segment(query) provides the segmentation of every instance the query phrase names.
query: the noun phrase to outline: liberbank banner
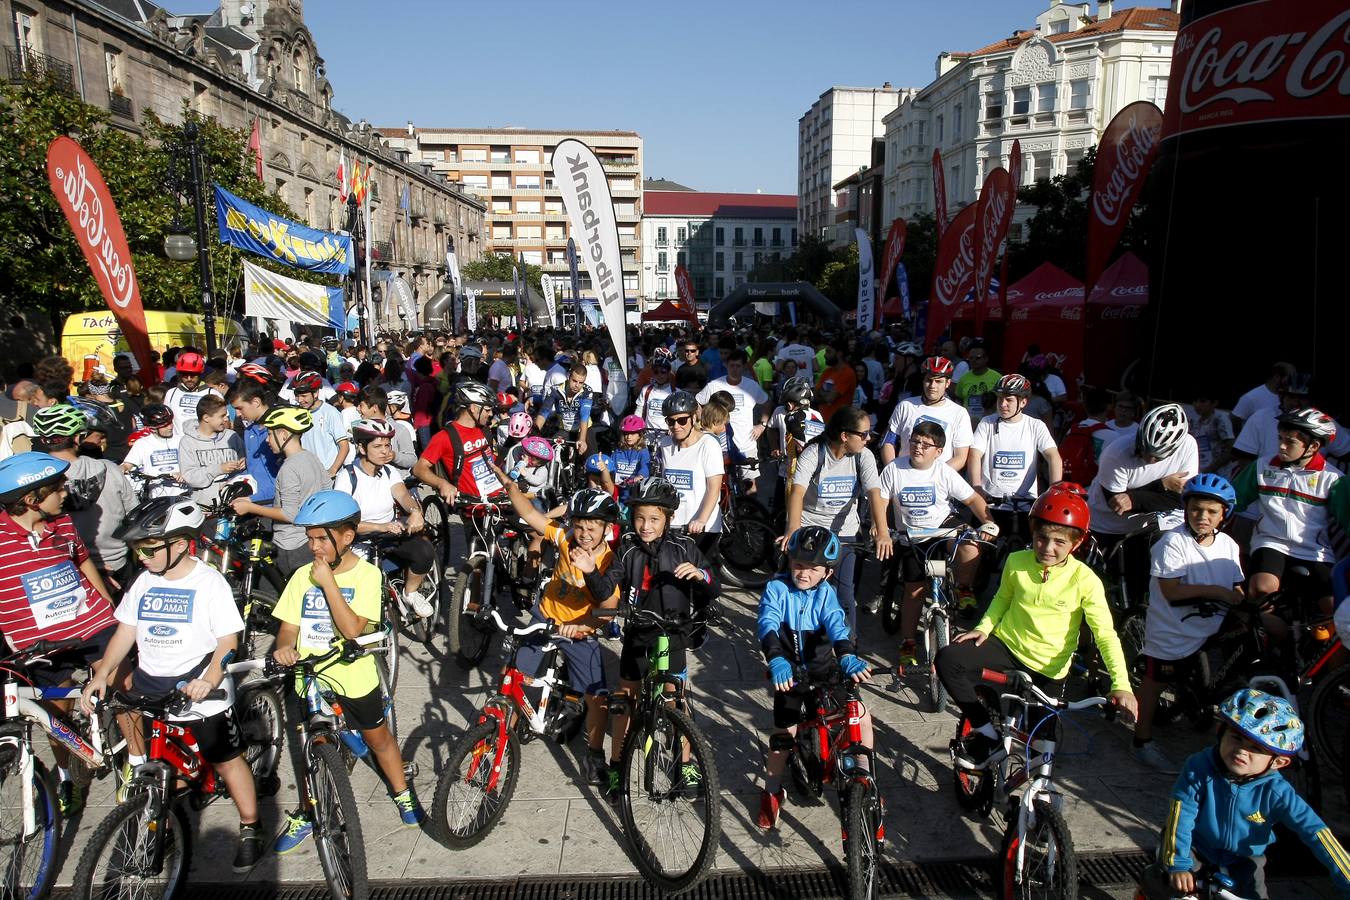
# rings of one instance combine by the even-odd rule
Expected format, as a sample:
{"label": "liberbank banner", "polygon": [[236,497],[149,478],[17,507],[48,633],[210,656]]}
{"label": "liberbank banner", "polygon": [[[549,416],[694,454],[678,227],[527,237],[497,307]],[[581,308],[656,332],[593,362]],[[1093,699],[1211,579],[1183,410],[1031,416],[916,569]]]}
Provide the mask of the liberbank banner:
{"label": "liberbank banner", "polygon": [[220,241],[285,265],[309,271],[344,276],[350,273],[354,265],[353,242],[349,236],[321,231],[273,214],[215,185],[215,200]]}

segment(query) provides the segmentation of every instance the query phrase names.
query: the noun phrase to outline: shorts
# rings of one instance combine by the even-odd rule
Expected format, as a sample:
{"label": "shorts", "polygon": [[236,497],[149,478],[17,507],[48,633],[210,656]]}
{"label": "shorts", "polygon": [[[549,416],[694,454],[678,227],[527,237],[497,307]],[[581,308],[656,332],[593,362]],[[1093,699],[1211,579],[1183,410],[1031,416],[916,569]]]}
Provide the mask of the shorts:
{"label": "shorts", "polygon": [[410,536],[388,544],[384,549],[384,555],[386,559],[419,575],[427,575],[435,565],[436,549],[427,538],[421,536]]}
{"label": "shorts", "polygon": [[945,542],[949,538],[931,538],[913,543],[900,543],[895,546],[895,557],[901,581],[906,584],[926,583],[928,579],[926,561],[928,550],[935,544]]}
{"label": "shorts", "polygon": [[1200,655],[1204,650],[1197,651],[1179,660],[1165,660],[1142,653],[1137,657],[1136,665],[1141,673],[1156,682],[1163,684],[1172,684],[1190,680],[1200,672]]}
{"label": "shorts", "polygon": [[[599,644],[595,636],[573,641],[559,640],[555,646],[566,662],[569,685],[576,691],[589,695],[605,695],[608,690]],[[541,674],[540,668],[544,657],[543,642],[522,645],[519,649],[516,660],[517,668],[523,673],[533,675]],[[541,621],[536,614],[532,621]]]}
{"label": "shorts", "polygon": [[293,549],[276,548],[274,555],[274,563],[284,579],[288,581],[298,569],[305,565],[313,562],[314,556],[307,545]]}
{"label": "shorts", "polygon": [[352,730],[363,731],[376,729],[384,725],[386,717],[384,698],[378,687],[360,698],[353,698],[341,695],[334,694],[347,726]]}
{"label": "shorts", "polygon": [[27,673],[36,687],[56,687],[72,680],[75,673],[81,670],[91,669],[95,663],[103,657],[108,643],[117,630],[118,625],[114,623],[89,636],[83,644],[52,657],[52,666],[35,666],[29,669]]}
{"label": "shorts", "polygon": [[[203,757],[214,764],[228,761],[240,755],[244,748],[243,734],[234,705],[227,709],[202,719],[175,720],[174,724],[186,727],[196,740]],[[201,666],[182,676],[153,676],[138,668],[133,671],[132,684],[133,690],[151,696],[162,694],[173,689],[177,683],[198,677]]]}
{"label": "shorts", "polygon": [[1300,566],[1308,570],[1311,575],[1298,580],[1311,588],[1304,596],[1324,597],[1332,595],[1331,584],[1332,564],[1298,559],[1272,548],[1263,548],[1252,551],[1251,556],[1252,574],[1263,573],[1272,575],[1284,585],[1286,569],[1292,566]]}
{"label": "shorts", "polygon": [[[620,656],[619,673],[621,681],[640,682],[649,669],[648,652],[653,643],[625,636]],[[675,635],[669,635],[669,673],[683,679],[687,678],[687,664],[686,643],[683,637]]]}
{"label": "shorts", "polygon": [[775,690],[773,694],[773,724],[775,729],[783,730],[797,726],[814,717],[816,710],[807,708],[815,692],[807,685],[798,681],[789,691],[783,692]]}

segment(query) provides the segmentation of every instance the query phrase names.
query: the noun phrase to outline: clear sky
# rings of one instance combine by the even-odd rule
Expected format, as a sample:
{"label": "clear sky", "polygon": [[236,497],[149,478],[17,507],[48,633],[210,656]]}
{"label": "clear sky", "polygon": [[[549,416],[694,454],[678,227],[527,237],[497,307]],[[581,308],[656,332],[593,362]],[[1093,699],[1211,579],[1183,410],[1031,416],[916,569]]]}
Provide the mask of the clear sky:
{"label": "clear sky", "polygon": [[[335,107],[355,120],[364,118],[377,125],[470,126],[632,130],[644,137],[644,176],[669,178],[700,190],[796,193],[796,121],[830,85],[920,87],[932,81],[937,52],[972,50],[1030,26],[1051,0],[738,0],[667,2],[467,2],[463,0],[307,0],[304,11],[335,92]],[[206,4],[172,0],[167,5],[176,12],[197,12]],[[1166,5],[1165,0],[1117,3],[1117,7]]]}

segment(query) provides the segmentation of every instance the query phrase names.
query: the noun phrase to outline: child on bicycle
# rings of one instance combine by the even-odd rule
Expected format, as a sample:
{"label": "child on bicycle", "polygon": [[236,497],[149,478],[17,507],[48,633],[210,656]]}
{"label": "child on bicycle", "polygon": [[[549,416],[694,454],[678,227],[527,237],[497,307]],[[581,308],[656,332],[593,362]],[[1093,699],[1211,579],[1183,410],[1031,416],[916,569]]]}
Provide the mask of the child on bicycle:
{"label": "child on bicycle", "polygon": [[1165,686],[1194,676],[1205,642],[1219,630],[1225,618],[1221,611],[1200,611],[1195,604],[1207,601],[1219,604],[1224,609],[1242,604],[1245,598],[1239,548],[1233,539],[1219,530],[1235,509],[1236,499],[1232,485],[1221,476],[1205,473],[1190,478],[1182,490],[1185,522],[1162,535],[1151,551],[1151,589],[1146,618],[1144,644],[1137,664],[1143,668],[1138,694],[1139,708],[1132,749],[1137,760],[1156,771],[1174,775],[1179,769],[1152,741],[1152,724],[1158,700]]}
{"label": "child on bicycle", "polygon": [[[151,403],[142,408],[140,417],[149,431],[131,444],[121,466],[125,473],[137,469],[145,475],[167,475],[177,479],[180,475],[179,450],[181,434],[175,430],[175,420],[173,410],[161,403]],[[151,491],[151,496],[159,497],[177,493],[174,485],[161,483],[154,486]]]}
{"label": "child on bicycle", "polygon": [[[335,638],[350,640],[380,628],[383,587],[380,570],[351,551],[361,519],[361,509],[354,497],[337,490],[322,490],[309,497],[294,515],[294,524],[302,528],[314,561],[294,571],[272,614],[280,622],[273,657],[280,666],[291,666],[304,657],[326,654]],[[384,700],[374,657],[366,655],[349,662],[338,659],[326,663],[318,673],[324,686],[335,694],[349,728],[360,731],[383,776],[404,827],[419,827],[425,814],[407,781],[400,750],[386,723]],[[302,795],[300,809],[287,815],[287,821],[273,848],[281,855],[297,849],[313,830],[303,778],[296,779]],[[287,692],[290,715],[299,712],[291,694]]]}
{"label": "child on bicycle", "polygon": [[614,477],[620,488],[620,496],[621,502],[627,503],[632,486],[651,474],[651,453],[644,443],[644,436],[646,429],[645,420],[636,415],[629,415],[624,418],[620,424],[619,446],[612,455],[615,467]]}
{"label": "child on bicycle", "polygon": [[[756,823],[764,829],[776,827],[786,792],[781,783],[790,750],[794,747],[797,728],[811,713],[804,708],[811,695],[808,684],[796,678],[799,668],[818,678],[827,675],[836,662],[843,674],[854,681],[869,680],[868,665],[856,655],[844,611],[828,579],[843,555],[839,539],[828,529],[817,525],[796,529],[786,547],[791,571],[769,582],[761,596],[758,615],[758,635],[774,688],[773,731],[769,743],[765,782]],[[872,748],[871,714],[865,713],[861,723],[863,746]],[[858,765],[867,766],[867,757],[859,756]]]}
{"label": "child on bicycle", "polygon": [[[253,774],[243,756],[243,732],[236,712],[233,679],[223,670],[228,657],[235,652],[243,622],[228,583],[217,570],[192,556],[192,543],[204,527],[204,514],[191,498],[160,497],[133,508],[114,534],[130,544],[145,571],[129,586],[116,610],[117,628],[85,686],[81,705],[87,716],[95,713],[92,697],[102,699],[111,686],[121,687],[115,673],[134,648],[137,654],[130,686],[142,695],[161,695],[177,689],[194,703],[171,720],[186,723],[204,757],[218,772],[239,812],[239,847],[233,862],[234,872],[246,872],[257,863],[263,848]],[[145,762],[144,734],[134,730],[127,733],[128,764],[133,767]],[[224,699],[204,699],[219,687],[227,693]]]}
{"label": "child on bicycle", "polygon": [[1265,851],[1275,841],[1274,827],[1280,824],[1297,835],[1327,869],[1340,895],[1350,894],[1350,858],[1330,829],[1279,772],[1291,764],[1302,747],[1306,728],[1288,700],[1246,687],[1227,699],[1219,709],[1220,734],[1218,744],[1189,756],[1172,790],[1157,859],[1140,875],[1141,894],[1150,900],[1168,900],[1190,894],[1195,890],[1195,873],[1202,868],[1221,869],[1235,882],[1231,891],[1244,898],[1266,898],[1264,875]]}
{"label": "child on bicycle", "polygon": [[[649,477],[636,485],[630,497],[634,531],[622,544],[618,564],[588,572],[588,561],[574,557],[573,564],[586,573],[586,585],[593,597],[611,596],[617,587],[627,607],[635,611],[648,609],[664,617],[684,619],[693,626],[687,634],[669,633],[669,672],[687,678],[686,650],[699,648],[706,635],[707,614],[718,593],[718,585],[702,553],[688,534],[671,530],[670,524],[681,499],[674,485],[662,478]],[[620,688],[610,695],[611,740],[607,795],[612,802],[618,798],[621,778],[619,762],[628,728],[630,708],[638,693],[646,668],[648,652],[660,635],[659,627],[629,624],[624,630],[619,670]],[[702,783],[702,773],[691,763],[682,773],[684,784],[692,788]]]}
{"label": "child on bicycle", "polygon": [[997,733],[975,691],[983,669],[1002,671],[1020,669],[1029,671],[1035,684],[1048,694],[1059,694],[1069,671],[1083,621],[1087,622],[1113,683],[1109,699],[1132,717],[1138,713],[1124,656],[1100,578],[1072,554],[1088,533],[1091,513],[1079,487],[1060,484],[1042,494],[1029,512],[1034,548],[1009,555],[1000,586],[983,618],[936,655],[937,675],[973,730],[955,748],[955,765],[969,770],[984,769],[997,746]]}
{"label": "child on bicycle", "polygon": [[[619,506],[608,493],[585,487],[572,496],[567,507],[569,527],[566,531],[533,507],[517,484],[499,472],[517,515],[558,550],[555,569],[532,612],[532,622],[550,620],[558,624],[559,636],[569,639],[558,646],[566,660],[570,685],[585,696],[587,753],[584,759],[583,778],[588,785],[603,786],[607,780],[603,743],[609,713],[605,698],[608,688],[596,634],[609,620],[593,615],[596,609],[617,609],[618,586],[611,586],[606,593],[591,592],[588,574],[608,572],[615,558],[605,539],[606,533],[619,518]],[[521,672],[535,673],[543,656],[538,646],[521,646],[517,662]]]}

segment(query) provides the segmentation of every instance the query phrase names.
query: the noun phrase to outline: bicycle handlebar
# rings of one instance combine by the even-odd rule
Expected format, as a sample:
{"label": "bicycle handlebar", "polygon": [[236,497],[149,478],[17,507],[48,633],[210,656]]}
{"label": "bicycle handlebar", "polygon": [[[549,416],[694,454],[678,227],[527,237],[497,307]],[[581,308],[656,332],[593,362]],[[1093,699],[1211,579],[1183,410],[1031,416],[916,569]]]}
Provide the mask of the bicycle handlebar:
{"label": "bicycle handlebar", "polygon": [[993,684],[1010,687],[1022,695],[1033,700],[1039,705],[1069,711],[1076,711],[1111,704],[1109,698],[1099,696],[1073,701],[1066,701],[1046,695],[1033,681],[1029,674],[1020,670],[1002,671],[985,668],[981,670],[980,679]]}
{"label": "bicycle handlebar", "polygon": [[196,702],[222,700],[228,698],[228,692],[222,688],[217,688],[208,692],[202,701],[195,701],[189,698],[179,688],[160,695],[129,694],[118,691],[111,692],[105,702],[115,709],[132,710],[149,713],[156,716],[173,715],[180,715]]}
{"label": "bicycle handlebar", "polygon": [[46,662],[47,660],[38,658],[52,656],[64,651],[87,645],[87,641],[83,639],[68,639],[56,641],[40,639],[26,648],[16,651],[8,656],[0,659],[0,665],[31,665],[38,662]]}

